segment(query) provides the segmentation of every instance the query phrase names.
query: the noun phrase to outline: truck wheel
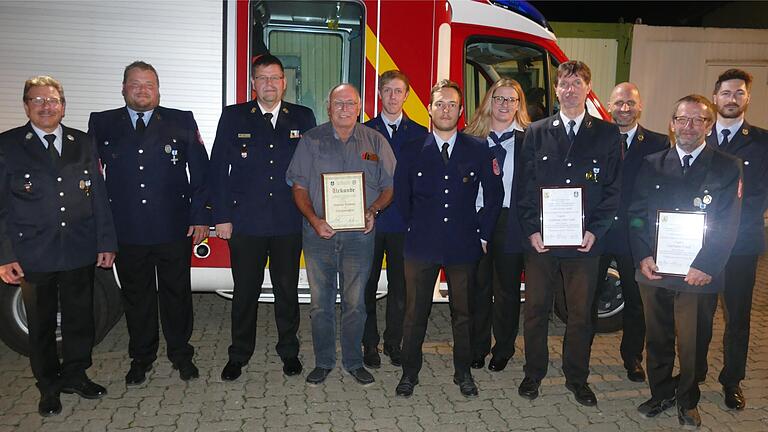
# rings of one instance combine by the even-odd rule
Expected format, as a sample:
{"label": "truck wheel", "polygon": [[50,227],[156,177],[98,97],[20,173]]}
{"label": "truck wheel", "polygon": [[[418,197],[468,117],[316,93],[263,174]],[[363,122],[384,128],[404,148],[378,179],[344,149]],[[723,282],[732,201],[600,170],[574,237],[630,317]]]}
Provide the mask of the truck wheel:
{"label": "truck wheel", "polygon": [[[615,265],[615,263],[611,263],[607,273],[607,277],[600,284],[596,293],[597,313],[597,318],[595,326],[596,333],[609,333],[617,331],[623,327],[623,315],[624,301],[623,297],[620,277]],[[563,287],[561,286],[555,289],[554,296],[554,313],[563,323],[567,323],[568,316]]]}
{"label": "truck wheel", "polygon": [[[28,342],[28,324],[20,287],[6,284],[0,282],[0,339],[10,348],[20,354],[27,356],[29,351]],[[99,343],[122,316],[122,306],[119,289],[111,270],[96,269],[94,288],[94,309],[95,343]],[[57,340],[60,346],[61,338],[60,328],[57,328]],[[60,322],[60,315],[57,320]]]}

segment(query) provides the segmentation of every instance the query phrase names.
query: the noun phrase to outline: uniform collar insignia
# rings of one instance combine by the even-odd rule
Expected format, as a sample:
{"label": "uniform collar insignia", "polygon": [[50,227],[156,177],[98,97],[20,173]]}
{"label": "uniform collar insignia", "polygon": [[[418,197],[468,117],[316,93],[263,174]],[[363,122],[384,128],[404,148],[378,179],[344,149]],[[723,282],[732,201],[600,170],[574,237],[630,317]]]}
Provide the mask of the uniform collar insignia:
{"label": "uniform collar insignia", "polygon": [[287,107],[283,107],[281,111],[286,114],[288,114],[288,110]]}
{"label": "uniform collar insignia", "polygon": [[552,124],[552,126],[556,127],[560,125],[560,121],[557,119],[555,119]]}
{"label": "uniform collar insignia", "polygon": [[33,135],[33,133],[32,132],[28,132],[25,136],[25,139],[28,140],[32,139]]}
{"label": "uniform collar insignia", "polygon": [[742,128],[741,133],[746,136],[749,134],[749,129],[745,128]]}
{"label": "uniform collar insignia", "polygon": [[641,132],[637,137],[638,141],[642,142],[644,140],[644,136]]}
{"label": "uniform collar insignia", "polygon": [[67,137],[68,140],[70,141],[74,141],[74,137],[73,136],[68,134]]}
{"label": "uniform collar insignia", "polygon": [[254,107],[249,111],[253,114],[257,113],[257,109],[258,108]]}

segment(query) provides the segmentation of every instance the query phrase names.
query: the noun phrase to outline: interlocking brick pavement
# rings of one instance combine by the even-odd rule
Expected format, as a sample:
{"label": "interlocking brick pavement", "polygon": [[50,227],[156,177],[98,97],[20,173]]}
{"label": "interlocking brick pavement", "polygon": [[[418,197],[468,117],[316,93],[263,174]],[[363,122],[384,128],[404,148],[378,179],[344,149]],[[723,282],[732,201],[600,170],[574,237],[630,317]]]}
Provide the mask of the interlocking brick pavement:
{"label": "interlocking brick pavement", "polygon": [[[336,368],[323,387],[307,387],[303,378],[313,366],[308,306],[302,306],[301,357],[306,368],[302,377],[283,377],[282,365],[274,349],[276,338],[272,305],[260,305],[256,352],[238,382],[222,383],[219,374],[228,357],[230,303],[212,294],[194,295],[195,329],[192,337],[201,378],[188,383],[182,382],[162,352],[145,384],[127,390],[123,380],[130,363],[126,353],[127,329],[122,320],[95,350],[89,376],[108,388],[109,394],[99,401],[85,400],[73,395],[62,395],[63,413],[43,420],[37,413],[38,395],[27,359],[0,345],[0,431],[265,431],[287,432],[316,431],[559,431],[620,432],[678,430],[675,409],[649,421],[640,418],[635,408],[650,396],[647,385],[626,381],[618,348],[621,334],[598,335],[594,340],[590,382],[600,401],[596,408],[581,407],[564,387],[560,358],[564,326],[555,320],[550,326],[550,367],[538,400],[528,401],[517,396],[517,387],[522,379],[522,337],[518,337],[518,351],[504,372],[492,373],[487,370],[473,371],[481,396],[470,401],[462,397],[452,381],[451,336],[448,305],[434,305],[424,349],[425,364],[412,399],[396,399],[394,389],[401,373],[383,357],[383,367],[373,372],[377,383],[364,389]],[[710,358],[709,376],[702,388],[701,411],[704,431],[768,431],[768,258],[760,261],[754,300],[748,374],[743,386],[748,402],[744,412],[725,411],[717,375],[722,364],[721,343],[723,323],[718,309]],[[384,317],[382,300],[378,317]]]}

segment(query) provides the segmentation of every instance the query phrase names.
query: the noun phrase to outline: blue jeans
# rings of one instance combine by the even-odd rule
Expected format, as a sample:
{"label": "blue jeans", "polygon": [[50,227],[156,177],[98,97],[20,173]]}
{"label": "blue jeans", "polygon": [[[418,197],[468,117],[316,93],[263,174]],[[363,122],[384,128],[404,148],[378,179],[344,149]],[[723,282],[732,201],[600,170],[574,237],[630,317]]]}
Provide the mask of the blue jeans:
{"label": "blue jeans", "polygon": [[333,369],[336,364],[336,312],[335,303],[339,285],[341,288],[341,334],[342,366],[347,370],[354,370],[364,366],[361,343],[366,319],[366,311],[364,298],[365,286],[371,270],[375,236],[375,230],[368,234],[357,232],[339,232],[329,239],[321,239],[305,220],[303,224],[303,247],[307,273],[311,294],[311,306],[310,313],[316,368]]}

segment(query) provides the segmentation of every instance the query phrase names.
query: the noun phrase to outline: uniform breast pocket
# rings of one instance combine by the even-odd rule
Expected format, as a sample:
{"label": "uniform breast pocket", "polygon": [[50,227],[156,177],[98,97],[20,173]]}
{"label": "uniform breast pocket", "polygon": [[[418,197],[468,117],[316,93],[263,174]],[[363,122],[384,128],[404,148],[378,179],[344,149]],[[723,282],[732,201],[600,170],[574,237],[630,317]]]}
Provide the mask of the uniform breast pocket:
{"label": "uniform breast pocket", "polygon": [[574,159],[574,166],[577,170],[574,174],[578,179],[578,181],[588,184],[597,184],[604,183],[606,173],[603,170],[603,165],[600,158],[587,155],[575,158]]}
{"label": "uniform breast pocket", "polygon": [[379,162],[375,161],[371,161],[363,160],[363,170],[365,178],[366,183],[371,184],[378,184],[380,180]]}
{"label": "uniform breast pocket", "polygon": [[480,167],[475,164],[466,164],[464,165],[459,165],[459,173],[461,184],[468,187],[474,187],[478,183],[479,179],[479,175]]}

